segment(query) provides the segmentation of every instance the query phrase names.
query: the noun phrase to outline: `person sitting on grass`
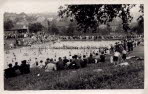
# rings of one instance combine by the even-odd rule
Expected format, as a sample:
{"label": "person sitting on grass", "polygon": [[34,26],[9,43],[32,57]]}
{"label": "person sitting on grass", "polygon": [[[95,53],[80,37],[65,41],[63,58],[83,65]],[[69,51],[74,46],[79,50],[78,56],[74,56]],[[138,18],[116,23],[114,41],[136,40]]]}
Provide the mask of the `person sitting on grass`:
{"label": "person sitting on grass", "polygon": [[21,65],[20,66],[20,70],[21,74],[26,74],[30,73],[30,65],[28,64],[26,64],[26,60],[23,60]]}
{"label": "person sitting on grass", "polygon": [[90,56],[88,58],[88,64],[95,63],[95,60],[92,54],[90,54]]}
{"label": "person sitting on grass", "polygon": [[64,68],[64,64],[61,57],[59,57],[59,59],[57,63],[56,62],[57,70],[63,70]]}
{"label": "person sitting on grass", "polygon": [[40,60],[39,67],[41,69],[44,67],[43,62],[44,61]]}
{"label": "person sitting on grass", "polygon": [[45,67],[45,72],[51,72],[57,70],[56,64],[54,62],[53,64],[53,59],[50,59],[50,62],[46,62],[47,65]]}
{"label": "person sitting on grass", "polygon": [[98,63],[100,59],[100,57],[98,53],[96,53],[95,59],[95,63]]}
{"label": "person sitting on grass", "polygon": [[70,62],[69,68],[73,69],[77,69],[81,67],[80,62],[78,62],[77,57],[77,55],[75,55],[71,57],[73,58],[71,64]]}
{"label": "person sitting on grass", "polygon": [[81,64],[83,61],[81,57],[82,56],[78,56],[78,61],[81,67]]}
{"label": "person sitting on grass", "polygon": [[20,72],[19,68],[20,70],[20,65],[19,67],[18,62],[15,62],[15,65],[13,67],[16,73],[17,74],[21,73]]}
{"label": "person sitting on grass", "polygon": [[68,63],[67,61],[66,68],[69,69],[70,69],[70,64],[71,66],[72,59],[70,59]]}
{"label": "person sitting on grass", "polygon": [[4,74],[5,78],[9,78],[17,76],[16,75],[15,69],[12,67],[12,64],[7,65],[10,67],[4,70],[5,71]]}
{"label": "person sitting on grass", "polygon": [[47,64],[50,63],[50,59],[48,57],[45,62],[45,68]]}
{"label": "person sitting on grass", "polygon": [[15,62],[15,64],[13,68],[16,70],[19,70],[20,66],[19,67],[18,62]]}
{"label": "person sitting on grass", "polygon": [[83,62],[81,62],[81,67],[83,68],[87,66],[88,61],[85,54],[84,56],[83,54]]}
{"label": "person sitting on grass", "polygon": [[105,62],[105,56],[104,52],[101,52],[100,58],[100,62]]}
{"label": "person sitting on grass", "polygon": [[65,68],[66,66],[69,61],[66,56],[65,56],[63,60],[64,66]]}

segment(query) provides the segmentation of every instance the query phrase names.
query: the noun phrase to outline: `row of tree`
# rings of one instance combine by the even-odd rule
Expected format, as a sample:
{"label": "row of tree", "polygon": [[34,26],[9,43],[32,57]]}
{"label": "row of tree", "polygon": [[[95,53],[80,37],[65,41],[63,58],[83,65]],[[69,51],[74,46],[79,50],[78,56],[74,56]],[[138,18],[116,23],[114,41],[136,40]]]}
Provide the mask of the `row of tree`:
{"label": "row of tree", "polygon": [[[94,31],[97,31],[98,26],[102,24],[108,24],[108,23],[113,21],[114,19],[118,17],[119,18],[122,20],[122,27],[125,32],[131,31],[133,29],[129,26],[133,18],[131,15],[131,11],[129,11],[137,5],[135,4],[102,4],[95,5],[97,4],[94,5],[71,5],[61,6],[59,11],[59,15],[61,18],[68,17],[70,18],[70,22],[71,21],[75,20],[76,21],[78,26],[77,28],[81,31],[86,32],[90,29]],[[137,19],[138,25],[136,26],[137,30],[137,33],[143,33],[144,25],[144,6],[145,5],[141,4],[139,6],[139,11],[141,14],[139,18]]]}

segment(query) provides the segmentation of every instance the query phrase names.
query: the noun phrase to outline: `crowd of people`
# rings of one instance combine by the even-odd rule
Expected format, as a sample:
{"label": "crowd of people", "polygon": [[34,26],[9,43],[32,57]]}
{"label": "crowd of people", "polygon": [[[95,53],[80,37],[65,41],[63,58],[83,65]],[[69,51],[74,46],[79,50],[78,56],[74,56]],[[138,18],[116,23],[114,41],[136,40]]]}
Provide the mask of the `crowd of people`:
{"label": "crowd of people", "polygon": [[[53,41],[57,39],[54,35],[50,35],[43,32],[38,32],[37,34],[35,33],[21,33],[15,34],[17,33],[9,34],[5,35],[5,44],[4,45],[6,49],[7,45],[9,49],[14,48],[16,48],[20,46],[30,46],[34,44],[45,43],[46,42]],[[7,44],[7,40],[16,40],[14,42],[8,43]]]}
{"label": "crowd of people", "polygon": [[[120,42],[116,42],[115,45],[111,45],[111,47],[109,48],[99,48],[98,51],[91,51],[93,52],[88,54],[90,55],[82,54],[84,55],[77,54],[73,55],[69,55],[69,57],[63,56],[65,57],[59,57],[58,60],[57,60],[53,58],[47,58],[44,63],[43,61],[45,60],[40,60],[39,62],[38,58],[35,58],[35,63],[34,61],[33,68],[45,69],[45,72],[49,72],[61,70],[70,69],[77,69],[87,67],[88,64],[95,63],[105,63],[106,61],[106,57],[109,56],[110,58],[110,63],[114,64],[112,65],[117,65],[126,60],[127,54],[128,52],[133,51],[133,48],[139,45],[141,41],[142,40],[126,39]],[[15,77],[19,71],[20,74],[25,74],[30,73],[30,60],[23,60],[21,65],[18,65],[18,61],[17,63],[16,61],[14,67],[11,63],[7,66],[9,66],[9,68],[5,69],[5,77],[7,78],[11,77]]]}
{"label": "crowd of people", "polygon": [[[9,33],[5,35],[5,40],[13,39],[16,40],[15,42],[11,43],[6,44],[8,43],[6,41],[5,44],[6,45],[10,46],[8,47],[11,48],[16,48],[18,46],[30,46],[34,44],[43,43],[51,41],[53,41],[53,42],[57,40],[68,41],[91,41],[106,40],[121,40],[127,37],[128,36],[118,35],[113,35],[115,36],[109,35],[101,35],[103,36],[99,35],[95,36],[94,35],[90,36],[56,36],[55,38],[55,35],[50,35],[43,32],[40,32],[36,33],[17,33],[19,34],[13,33],[9,34]],[[140,36],[136,35],[134,35],[129,37],[133,38],[137,38]],[[71,47],[62,47],[64,48],[71,49]],[[55,49],[57,49],[56,47]]]}

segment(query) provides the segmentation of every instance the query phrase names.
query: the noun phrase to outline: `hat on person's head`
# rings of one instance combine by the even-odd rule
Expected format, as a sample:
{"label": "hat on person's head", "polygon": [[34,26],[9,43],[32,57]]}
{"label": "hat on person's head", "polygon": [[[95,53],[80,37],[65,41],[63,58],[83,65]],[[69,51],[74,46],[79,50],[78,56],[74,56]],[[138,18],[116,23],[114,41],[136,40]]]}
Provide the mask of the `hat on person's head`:
{"label": "hat on person's head", "polygon": [[50,60],[48,57],[46,60]]}

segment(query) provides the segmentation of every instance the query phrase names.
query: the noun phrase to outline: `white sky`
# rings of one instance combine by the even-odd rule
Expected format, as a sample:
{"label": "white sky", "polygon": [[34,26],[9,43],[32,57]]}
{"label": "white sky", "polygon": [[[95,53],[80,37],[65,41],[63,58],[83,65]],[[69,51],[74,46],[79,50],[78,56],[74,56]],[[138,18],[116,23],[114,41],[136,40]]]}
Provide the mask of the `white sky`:
{"label": "white sky", "polygon": [[50,1],[44,0],[46,1],[42,0],[43,1],[39,0],[38,1],[32,0],[28,1],[30,0],[13,0],[9,1],[11,0],[6,0],[6,1],[2,3],[2,8],[4,12],[14,12],[19,13],[23,12],[28,13],[33,13],[48,12],[57,12],[60,5],[62,5],[62,4],[61,2],[57,2],[56,0],[55,1],[51,0]]}

